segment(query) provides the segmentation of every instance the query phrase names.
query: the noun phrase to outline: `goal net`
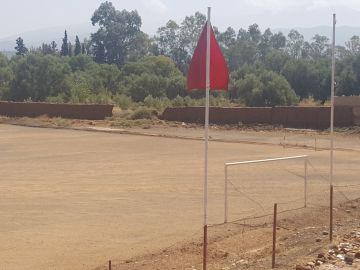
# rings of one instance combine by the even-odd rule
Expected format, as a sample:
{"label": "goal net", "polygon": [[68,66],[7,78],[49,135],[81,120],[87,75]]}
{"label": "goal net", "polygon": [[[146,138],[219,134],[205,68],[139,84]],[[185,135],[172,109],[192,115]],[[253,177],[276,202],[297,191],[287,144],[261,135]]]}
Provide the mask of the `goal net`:
{"label": "goal net", "polygon": [[307,206],[308,200],[308,155],[303,155],[299,156],[294,156],[235,162],[225,163],[224,192],[224,223],[229,222],[243,218],[260,216],[271,213],[274,203],[280,204],[282,209],[294,209]]}

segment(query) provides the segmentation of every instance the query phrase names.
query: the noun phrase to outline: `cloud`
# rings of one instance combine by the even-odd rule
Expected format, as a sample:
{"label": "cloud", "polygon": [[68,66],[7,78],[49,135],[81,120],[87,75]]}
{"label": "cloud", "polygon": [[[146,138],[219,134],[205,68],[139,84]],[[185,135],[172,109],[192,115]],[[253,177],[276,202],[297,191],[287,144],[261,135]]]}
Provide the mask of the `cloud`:
{"label": "cloud", "polygon": [[155,13],[163,14],[167,12],[168,11],[168,7],[161,1],[163,0],[143,0],[142,2],[145,8]]}
{"label": "cloud", "polygon": [[316,0],[312,0],[313,8],[317,8],[336,7],[345,7],[347,8],[356,10],[360,10],[360,1],[358,0]]}
{"label": "cloud", "polygon": [[356,10],[360,10],[360,0],[300,0],[302,1],[296,0],[245,0],[244,2],[249,5],[260,9],[272,12],[288,10],[302,9],[309,10],[329,8],[339,7],[343,7]]}

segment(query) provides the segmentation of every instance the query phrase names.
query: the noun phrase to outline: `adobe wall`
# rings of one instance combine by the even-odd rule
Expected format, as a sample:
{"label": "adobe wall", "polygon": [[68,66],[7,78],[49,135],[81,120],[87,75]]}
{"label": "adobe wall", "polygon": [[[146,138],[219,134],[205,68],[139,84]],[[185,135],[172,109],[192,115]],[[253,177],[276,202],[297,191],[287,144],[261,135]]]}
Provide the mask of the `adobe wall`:
{"label": "adobe wall", "polygon": [[50,117],[59,117],[73,119],[103,120],[106,117],[112,116],[113,105],[91,105],[69,104],[36,103],[8,102],[0,102],[0,115],[12,117],[36,117],[42,115],[46,115]]}
{"label": "adobe wall", "polygon": [[[263,124],[282,125],[285,127],[323,129],[330,127],[330,107],[257,107],[244,107],[232,108],[212,107],[210,110],[210,122],[216,124],[236,124],[240,122],[246,124]],[[162,115],[162,119],[170,121],[175,121],[193,123],[204,123],[204,107],[185,107],[183,108],[167,108]],[[350,126],[354,125],[354,118],[352,108],[344,107],[335,107],[334,125],[339,126]]]}

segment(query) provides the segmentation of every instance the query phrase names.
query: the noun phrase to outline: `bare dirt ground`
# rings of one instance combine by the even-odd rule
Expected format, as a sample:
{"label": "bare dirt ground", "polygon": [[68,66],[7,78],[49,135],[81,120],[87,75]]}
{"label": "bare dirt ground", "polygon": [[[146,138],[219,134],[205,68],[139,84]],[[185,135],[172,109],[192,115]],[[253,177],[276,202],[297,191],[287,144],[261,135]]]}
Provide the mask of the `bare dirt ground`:
{"label": "bare dirt ground", "polygon": [[[203,143],[199,140],[189,140],[151,136],[141,136],[56,129],[41,129],[1,124],[0,129],[0,152],[0,195],[1,269],[104,269],[108,259],[112,260],[114,269],[199,269],[201,265],[201,249],[202,219]],[[301,176],[302,167],[297,164],[263,166],[257,178],[244,178],[242,174],[249,174],[254,169],[233,172],[234,184],[231,194],[230,219],[234,220],[250,216],[271,214],[272,205],[276,202],[280,203],[280,210],[299,209],[281,215],[279,234],[279,269],[293,269],[295,264],[314,256],[320,247],[326,247],[328,241],[314,242],[328,226],[328,215],[327,211],[329,152],[318,146],[302,148],[300,141],[310,136],[305,132],[286,131],[290,137],[300,138],[297,147],[279,147],[282,131],[256,131],[220,130],[212,129],[212,136],[218,140],[210,143],[209,200],[209,224],[223,223],[224,162],[304,154],[310,155],[309,180],[309,208],[300,210],[303,205],[303,184]],[[210,228],[210,269],[269,269],[271,229],[271,216],[260,219],[252,219]],[[358,135],[337,135],[338,149],[335,155],[335,180],[337,185],[358,185],[360,154],[355,150],[360,149]],[[171,137],[201,138],[201,128],[161,126],[129,129],[133,133],[167,134]],[[350,213],[345,212],[349,206],[345,205],[337,210],[338,235],[359,224],[357,208],[352,208]],[[359,189],[339,187],[336,192],[336,204],[359,197]],[[74,123],[71,127],[79,128],[99,126],[106,129],[107,125],[88,123]],[[311,132],[316,135],[326,148],[326,134]],[[247,191],[254,191],[250,197],[236,191],[239,187]],[[285,177],[286,173],[292,176],[293,182]],[[245,138],[248,143],[237,143]],[[279,167],[284,174],[277,174]]]}

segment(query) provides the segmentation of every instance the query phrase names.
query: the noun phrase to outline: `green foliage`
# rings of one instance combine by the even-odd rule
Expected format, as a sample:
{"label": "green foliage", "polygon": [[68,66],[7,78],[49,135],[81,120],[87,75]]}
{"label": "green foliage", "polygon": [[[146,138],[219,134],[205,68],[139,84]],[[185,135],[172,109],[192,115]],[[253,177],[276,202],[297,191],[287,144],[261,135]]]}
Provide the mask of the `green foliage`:
{"label": "green foliage", "polygon": [[95,44],[95,60],[99,63],[104,63],[115,64],[119,67],[123,66],[128,56],[131,45],[138,41],[138,35],[141,33],[140,28],[142,23],[139,15],[136,10],[130,12],[126,10],[119,11],[115,9],[111,2],[105,1],[100,6],[94,13],[91,19],[93,25],[99,25],[99,30],[91,35],[92,42]]}
{"label": "green foliage", "polygon": [[90,56],[84,55],[79,55],[77,56],[71,57],[68,62],[71,68],[72,72],[81,71],[85,72],[86,71],[91,69],[96,68],[96,65]]}
{"label": "green foliage", "polygon": [[236,81],[232,86],[231,91],[236,93],[237,96],[240,97],[247,106],[265,106],[288,105],[293,105],[297,103],[298,99],[294,91],[284,77],[272,71],[259,70],[255,73],[248,73],[242,78]]}
{"label": "green foliage", "polygon": [[155,111],[148,108],[139,108],[139,109],[135,111],[131,117],[132,120],[143,119],[151,119],[157,114],[154,112]]}
{"label": "green foliage", "polygon": [[[68,39],[67,31],[65,30],[60,53],[55,42],[44,43],[39,47],[28,52],[21,37],[17,39],[17,55],[10,60],[0,53],[0,99],[21,101],[25,100],[57,102],[96,103],[114,103],[124,109],[142,105],[161,111],[167,106],[204,106],[205,91],[186,92],[186,72],[200,33],[207,18],[198,12],[178,23],[172,20],[159,28],[156,36],[151,38],[140,30],[141,24],[141,17],[136,11],[116,10],[111,2],[105,1],[95,11],[91,19],[92,24],[98,26],[98,30],[81,43],[76,35],[74,49]],[[310,41],[305,41],[303,36],[297,30],[291,30],[287,37],[280,32],[274,33],[269,29],[262,31],[256,23],[245,29],[235,29],[228,27],[223,33],[214,26],[214,32],[227,61],[231,73],[230,88],[227,94],[212,93],[210,97],[210,106],[232,106],[239,101],[252,106],[267,106],[295,104],[300,100],[309,99],[324,103],[329,97],[331,80],[330,71],[331,53],[329,41],[326,37],[317,35]],[[343,46],[337,46],[336,93],[340,95],[360,95],[360,37],[354,36]]]}
{"label": "green foliage", "polygon": [[152,56],[150,57],[146,57],[139,61],[126,64],[122,70],[123,74],[126,78],[124,83],[130,96],[131,96],[133,100],[137,102],[142,101],[148,96],[157,97],[164,97],[173,98],[179,95],[185,95],[185,79],[181,74],[181,73],[176,67],[174,63],[170,58],[162,56]]}
{"label": "green foliage", "polygon": [[65,30],[63,39],[62,40],[62,44],[60,54],[62,56],[67,56],[69,55],[69,51],[68,40],[67,31]]}
{"label": "green foliage", "polygon": [[78,36],[76,36],[75,43],[74,55],[76,56],[80,54],[81,54],[81,44],[79,39]]}
{"label": "green foliage", "polygon": [[67,78],[70,73],[70,66],[60,58],[50,55],[42,56],[29,54],[23,57],[12,58],[11,65],[14,77],[10,84],[10,90],[8,98],[11,100],[20,101],[30,98],[34,101],[44,101],[49,96],[56,96],[62,93],[68,93],[70,87],[68,83]]}
{"label": "green foliage", "polygon": [[147,96],[144,100],[144,105],[150,108],[153,108],[158,110],[159,111],[163,111],[166,107],[170,107],[172,104],[171,100],[166,97],[155,98],[151,96]]}
{"label": "green foliage", "polygon": [[79,73],[75,73],[75,74],[71,76],[71,85],[69,98],[69,102],[72,103],[87,103],[91,94],[90,88],[88,83],[85,78],[80,75],[79,77]]}
{"label": "green foliage", "polygon": [[7,98],[9,94],[11,81],[13,80],[14,76],[14,74],[9,65],[9,62],[6,56],[0,53],[0,99],[2,100]]}
{"label": "green foliage", "polygon": [[133,101],[132,101],[131,97],[127,96],[123,94],[119,94],[121,95],[115,95],[113,98],[114,103],[119,107],[124,110],[127,110],[131,105]]}
{"label": "green foliage", "polygon": [[175,21],[171,20],[167,22],[166,26],[160,27],[157,32],[159,34],[156,38],[159,53],[169,57],[175,62],[177,67],[184,73],[186,73],[188,65],[198,40],[198,38],[203,28],[206,21],[206,16],[200,13],[201,12],[197,12],[191,16],[186,16],[179,26]]}
{"label": "green foliage", "polygon": [[28,51],[28,50],[25,45],[23,40],[20,36],[16,41],[17,46],[15,47],[16,53],[16,55],[19,55],[24,56]]}

